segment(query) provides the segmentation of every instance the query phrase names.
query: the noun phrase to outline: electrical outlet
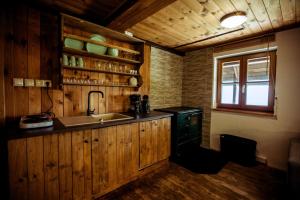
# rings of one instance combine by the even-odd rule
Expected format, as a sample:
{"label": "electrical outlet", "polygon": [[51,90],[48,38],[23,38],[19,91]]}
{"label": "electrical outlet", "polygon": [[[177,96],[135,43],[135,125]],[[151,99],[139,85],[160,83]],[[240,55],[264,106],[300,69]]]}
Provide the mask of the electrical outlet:
{"label": "electrical outlet", "polygon": [[43,87],[43,80],[35,80],[35,86],[38,87]]}
{"label": "electrical outlet", "polygon": [[13,78],[13,85],[16,86],[24,86],[24,79],[22,78]]}
{"label": "electrical outlet", "polygon": [[35,86],[34,79],[24,79],[24,83],[25,87],[34,87]]}
{"label": "electrical outlet", "polygon": [[43,86],[46,87],[47,87],[47,83],[48,85],[48,87],[52,87],[52,81],[50,80],[43,80]]}

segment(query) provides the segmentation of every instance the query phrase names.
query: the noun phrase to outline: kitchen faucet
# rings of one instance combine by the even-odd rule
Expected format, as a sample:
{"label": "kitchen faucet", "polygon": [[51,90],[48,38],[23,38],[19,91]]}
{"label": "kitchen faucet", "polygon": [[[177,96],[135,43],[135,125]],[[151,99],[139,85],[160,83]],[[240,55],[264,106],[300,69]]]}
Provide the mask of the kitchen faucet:
{"label": "kitchen faucet", "polygon": [[89,116],[93,114],[94,114],[95,109],[91,110],[90,107],[90,97],[92,93],[98,93],[102,95],[102,98],[104,98],[104,95],[102,91],[89,91],[88,96],[88,104],[87,115]]}

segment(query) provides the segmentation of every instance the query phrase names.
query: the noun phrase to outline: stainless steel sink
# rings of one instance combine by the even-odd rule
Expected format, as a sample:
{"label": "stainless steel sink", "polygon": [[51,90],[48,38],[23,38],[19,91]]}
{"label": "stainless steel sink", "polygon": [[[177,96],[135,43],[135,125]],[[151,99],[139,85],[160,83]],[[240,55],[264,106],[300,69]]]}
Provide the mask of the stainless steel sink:
{"label": "stainless steel sink", "polygon": [[94,124],[99,123],[103,123],[117,121],[124,120],[133,119],[133,117],[127,115],[116,113],[104,113],[106,114],[102,114],[87,116],[80,116],[68,117],[64,117],[58,118],[63,125],[67,127],[77,126],[82,125]]}

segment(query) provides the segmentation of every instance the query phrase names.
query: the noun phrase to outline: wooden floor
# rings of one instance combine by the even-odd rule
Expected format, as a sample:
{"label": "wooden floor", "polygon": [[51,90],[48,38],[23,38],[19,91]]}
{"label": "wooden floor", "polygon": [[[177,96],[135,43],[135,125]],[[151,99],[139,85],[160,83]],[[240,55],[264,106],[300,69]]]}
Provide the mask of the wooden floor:
{"label": "wooden floor", "polygon": [[265,166],[260,164],[254,167],[244,167],[234,163],[229,162],[218,174],[211,175],[203,174],[195,174],[173,163],[171,163],[169,168],[163,171],[154,174],[148,175],[140,180],[123,187],[97,200],[130,200],[141,199],[150,200],[180,200],[184,199],[191,200],[197,199],[210,200],[214,200],[218,199],[222,200],[247,199],[259,200],[280,199],[287,199],[285,193],[286,190],[284,174],[276,172]]}

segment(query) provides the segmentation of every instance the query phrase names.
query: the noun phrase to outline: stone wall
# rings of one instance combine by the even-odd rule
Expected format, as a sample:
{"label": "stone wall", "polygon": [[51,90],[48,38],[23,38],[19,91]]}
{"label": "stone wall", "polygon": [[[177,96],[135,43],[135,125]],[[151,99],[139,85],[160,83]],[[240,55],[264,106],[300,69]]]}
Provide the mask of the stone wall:
{"label": "stone wall", "polygon": [[205,48],[207,49],[196,50],[198,51],[188,52],[184,58],[183,82],[182,85],[182,105],[187,106],[202,107],[204,111],[203,127],[202,136],[202,146],[209,147],[210,145],[210,132],[211,114],[212,96],[213,74],[213,48]]}
{"label": "stone wall", "polygon": [[150,79],[150,97],[151,109],[168,107],[173,106],[182,106],[182,89],[183,67],[183,57],[168,52],[151,46],[151,56]]}

